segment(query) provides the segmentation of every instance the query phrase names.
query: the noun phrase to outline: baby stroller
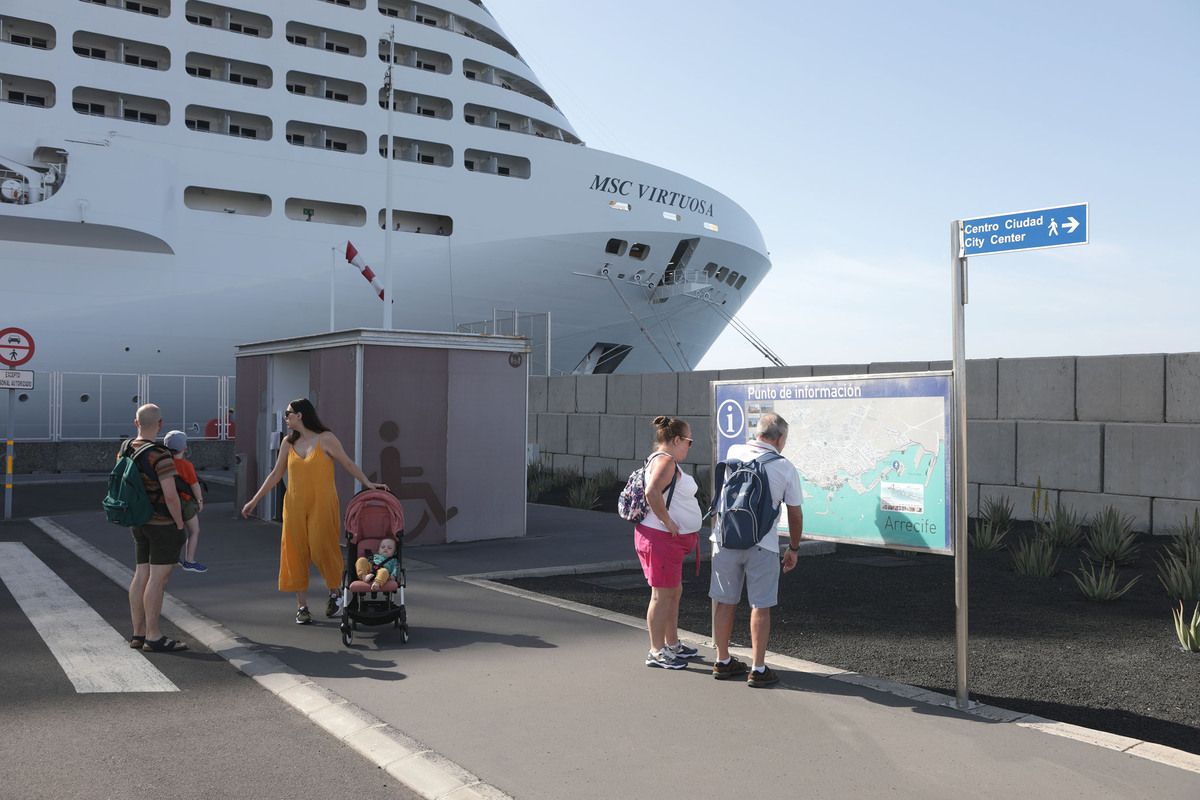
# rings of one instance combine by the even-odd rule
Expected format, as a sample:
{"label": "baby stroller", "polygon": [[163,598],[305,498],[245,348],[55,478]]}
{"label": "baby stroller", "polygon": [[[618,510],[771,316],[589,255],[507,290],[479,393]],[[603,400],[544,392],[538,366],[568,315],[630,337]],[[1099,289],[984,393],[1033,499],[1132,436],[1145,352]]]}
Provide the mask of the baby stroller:
{"label": "baby stroller", "polygon": [[[358,624],[378,626],[390,623],[399,629],[402,643],[406,643],[409,637],[404,600],[405,572],[403,568],[402,545],[404,530],[404,516],[400,500],[387,490],[366,489],[356,494],[348,505],[345,517],[345,565],[342,587],[342,615],[340,627],[343,643],[349,647]],[[388,536],[396,540],[396,559],[402,568],[375,592],[369,584],[360,580],[355,572],[355,564],[360,555],[369,559],[378,549],[380,541]]]}

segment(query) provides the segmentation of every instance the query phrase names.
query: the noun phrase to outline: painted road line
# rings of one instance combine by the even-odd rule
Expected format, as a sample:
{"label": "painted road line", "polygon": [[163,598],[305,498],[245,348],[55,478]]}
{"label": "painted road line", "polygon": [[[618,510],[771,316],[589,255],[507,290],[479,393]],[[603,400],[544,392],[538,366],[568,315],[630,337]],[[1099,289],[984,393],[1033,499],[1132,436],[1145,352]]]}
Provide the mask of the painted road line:
{"label": "painted road line", "polygon": [[126,639],[102,618],[23,544],[16,542],[0,542],[0,577],[79,693],[142,692],[164,692],[179,691],[177,687],[138,651],[130,648]]}

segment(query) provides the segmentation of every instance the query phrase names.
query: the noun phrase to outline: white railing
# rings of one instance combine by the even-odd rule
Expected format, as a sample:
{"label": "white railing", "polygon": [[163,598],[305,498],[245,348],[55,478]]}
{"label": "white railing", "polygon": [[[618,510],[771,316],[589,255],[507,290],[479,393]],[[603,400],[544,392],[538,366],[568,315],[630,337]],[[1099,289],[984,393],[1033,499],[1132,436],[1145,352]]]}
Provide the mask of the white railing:
{"label": "white railing", "polygon": [[[234,438],[232,399],[236,396],[233,376],[55,372],[36,372],[33,390],[14,390],[13,438],[24,441],[46,441],[112,439],[130,435],[137,406],[152,401],[163,409],[164,430],[181,429],[192,439],[226,440]],[[0,402],[0,431],[8,431],[7,402]]]}

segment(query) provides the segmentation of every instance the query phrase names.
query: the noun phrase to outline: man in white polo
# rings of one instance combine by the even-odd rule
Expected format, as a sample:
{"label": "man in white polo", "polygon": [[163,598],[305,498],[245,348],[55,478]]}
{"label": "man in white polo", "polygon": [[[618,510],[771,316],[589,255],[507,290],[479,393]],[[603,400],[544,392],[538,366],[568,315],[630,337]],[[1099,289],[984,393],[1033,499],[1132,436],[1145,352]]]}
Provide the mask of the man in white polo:
{"label": "man in white polo", "polygon": [[[779,678],[764,662],[769,637],[771,608],[777,604],[780,569],[778,537],[774,531],[780,505],[786,505],[790,543],[783,557],[782,572],[788,572],[795,567],[803,528],[802,495],[798,473],[793,464],[784,457],[770,459],[764,465],[775,510],[769,533],[755,546],[745,550],[720,549],[718,524],[713,524],[710,597],[714,602],[714,641],[718,655],[713,667],[713,677],[722,681],[747,675],[747,685],[757,688],[773,685]],[[749,443],[730,446],[725,458],[748,461],[771,455],[780,455],[786,444],[789,424],[777,414],[768,411],[759,418],[756,439]],[[729,654],[729,645],[736,607],[740,600],[744,584],[751,609],[750,621],[753,659],[751,668]]]}

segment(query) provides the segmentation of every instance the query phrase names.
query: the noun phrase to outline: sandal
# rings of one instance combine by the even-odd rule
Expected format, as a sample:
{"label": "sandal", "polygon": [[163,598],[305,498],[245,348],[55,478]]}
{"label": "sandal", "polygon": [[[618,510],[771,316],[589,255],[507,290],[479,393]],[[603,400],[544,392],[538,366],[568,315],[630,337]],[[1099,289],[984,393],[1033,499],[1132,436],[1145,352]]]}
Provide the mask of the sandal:
{"label": "sandal", "polygon": [[141,650],[147,652],[175,652],[187,649],[187,645],[183,642],[171,639],[164,635],[159,640],[146,640]]}
{"label": "sandal", "polygon": [[147,638],[143,635],[132,635],[129,641],[129,648],[141,650]]}

